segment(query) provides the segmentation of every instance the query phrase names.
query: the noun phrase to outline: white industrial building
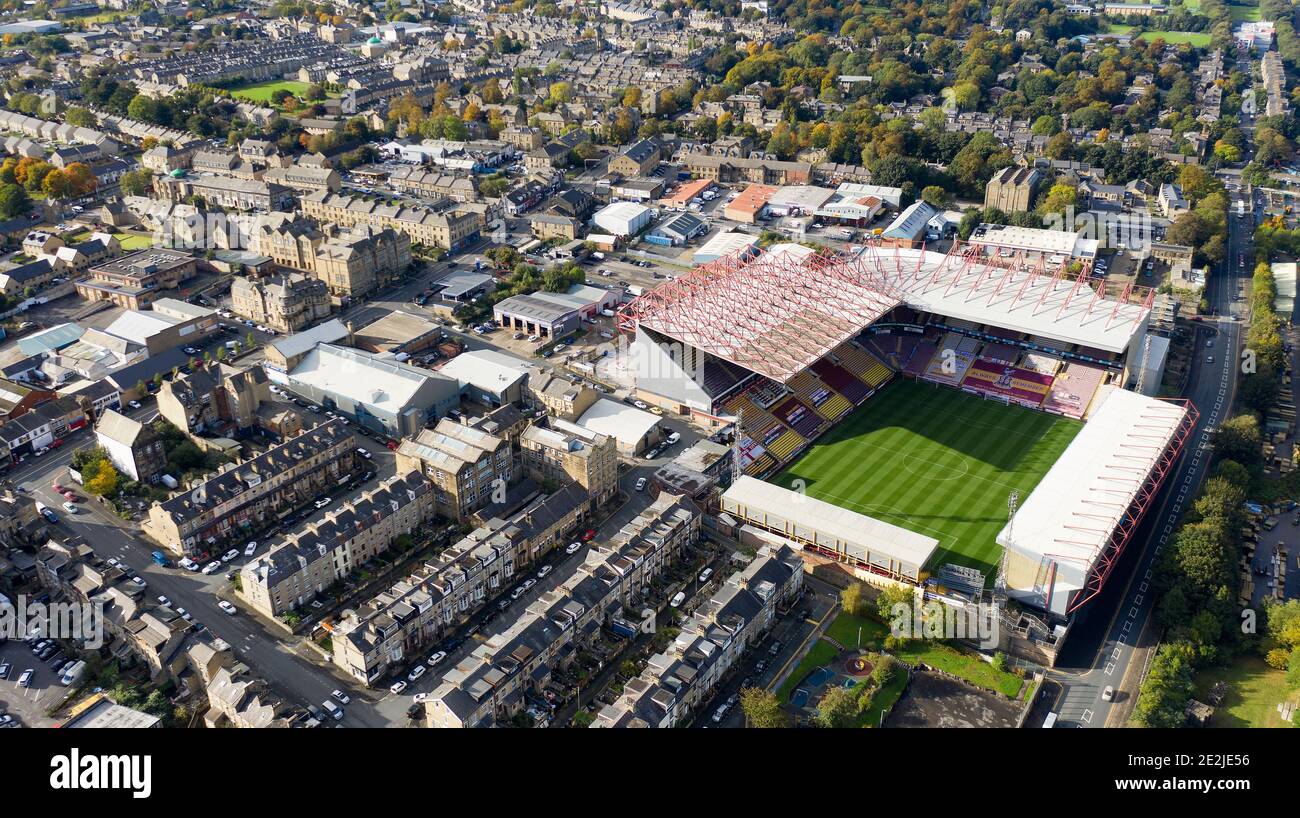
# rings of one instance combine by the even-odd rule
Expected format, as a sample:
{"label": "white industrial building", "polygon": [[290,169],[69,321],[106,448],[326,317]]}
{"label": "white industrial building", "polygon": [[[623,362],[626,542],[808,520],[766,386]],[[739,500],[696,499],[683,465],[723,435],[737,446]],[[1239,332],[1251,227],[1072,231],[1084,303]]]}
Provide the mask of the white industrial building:
{"label": "white industrial building", "polygon": [[614,400],[603,398],[594,403],[578,420],[578,425],[590,431],[613,437],[620,452],[627,455],[636,455],[648,448],[657,441],[660,431],[658,416]]}
{"label": "white industrial building", "polygon": [[751,234],[737,232],[733,233],[721,232],[708,239],[693,255],[694,264],[704,264],[733,255],[749,255],[755,252],[760,238]]}
{"label": "white industrial building", "polygon": [[592,224],[609,234],[621,237],[635,235],[650,224],[652,220],[652,212],[650,208],[633,202],[614,202],[596,212],[592,218]]}

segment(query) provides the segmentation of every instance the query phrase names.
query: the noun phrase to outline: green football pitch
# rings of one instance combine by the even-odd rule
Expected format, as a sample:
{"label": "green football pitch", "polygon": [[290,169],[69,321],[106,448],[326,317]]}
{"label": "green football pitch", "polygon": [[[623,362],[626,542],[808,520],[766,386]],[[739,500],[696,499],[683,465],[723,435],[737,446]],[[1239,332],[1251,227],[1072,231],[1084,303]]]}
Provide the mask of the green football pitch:
{"label": "green football pitch", "polygon": [[949,562],[981,569],[988,577],[995,571],[1002,550],[994,540],[1008,518],[1008,495],[1015,489],[1023,501],[1082,428],[1081,422],[969,395],[944,387],[897,378],[824,436],[773,480],[787,489],[801,487],[812,497],[938,539],[939,545],[927,568],[930,572]]}

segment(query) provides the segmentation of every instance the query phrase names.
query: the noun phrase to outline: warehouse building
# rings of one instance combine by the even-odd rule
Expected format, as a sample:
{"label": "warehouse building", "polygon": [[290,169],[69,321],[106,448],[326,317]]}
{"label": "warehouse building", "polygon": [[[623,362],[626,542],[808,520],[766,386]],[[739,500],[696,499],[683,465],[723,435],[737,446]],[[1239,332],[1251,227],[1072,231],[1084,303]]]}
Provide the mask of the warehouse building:
{"label": "warehouse building", "polygon": [[645,206],[631,202],[613,202],[595,213],[592,219],[594,225],[606,233],[622,237],[635,235],[651,223],[652,217],[651,210]]}

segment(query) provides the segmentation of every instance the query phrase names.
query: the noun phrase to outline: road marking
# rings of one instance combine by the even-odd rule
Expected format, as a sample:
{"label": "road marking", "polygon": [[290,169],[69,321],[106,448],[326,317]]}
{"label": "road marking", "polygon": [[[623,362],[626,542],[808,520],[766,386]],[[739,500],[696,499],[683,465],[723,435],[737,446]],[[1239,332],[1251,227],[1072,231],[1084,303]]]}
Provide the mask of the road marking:
{"label": "road marking", "polygon": [[1085,709],[1080,719],[1085,722],[1090,724],[1092,720],[1094,714],[1091,709]]}

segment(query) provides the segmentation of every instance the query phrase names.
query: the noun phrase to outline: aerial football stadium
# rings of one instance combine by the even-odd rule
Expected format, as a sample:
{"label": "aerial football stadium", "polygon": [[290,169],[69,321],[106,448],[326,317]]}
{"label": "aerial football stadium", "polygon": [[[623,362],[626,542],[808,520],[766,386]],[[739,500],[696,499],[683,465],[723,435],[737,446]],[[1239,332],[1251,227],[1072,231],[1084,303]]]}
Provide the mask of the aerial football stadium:
{"label": "aerial football stadium", "polygon": [[638,395],[666,411],[712,427],[734,427],[737,477],[722,499],[723,510],[743,523],[781,535],[819,558],[835,561],[864,578],[992,585],[1052,618],[1066,619],[1099,593],[1197,421],[1193,405],[1143,395],[1145,340],[1153,293],[1137,286],[1110,287],[1082,261],[955,242],[947,253],[916,247],[869,245],[846,255],[780,243],[757,255],[734,255],[703,266],[632,301],[619,314],[620,327],[633,337]]}

